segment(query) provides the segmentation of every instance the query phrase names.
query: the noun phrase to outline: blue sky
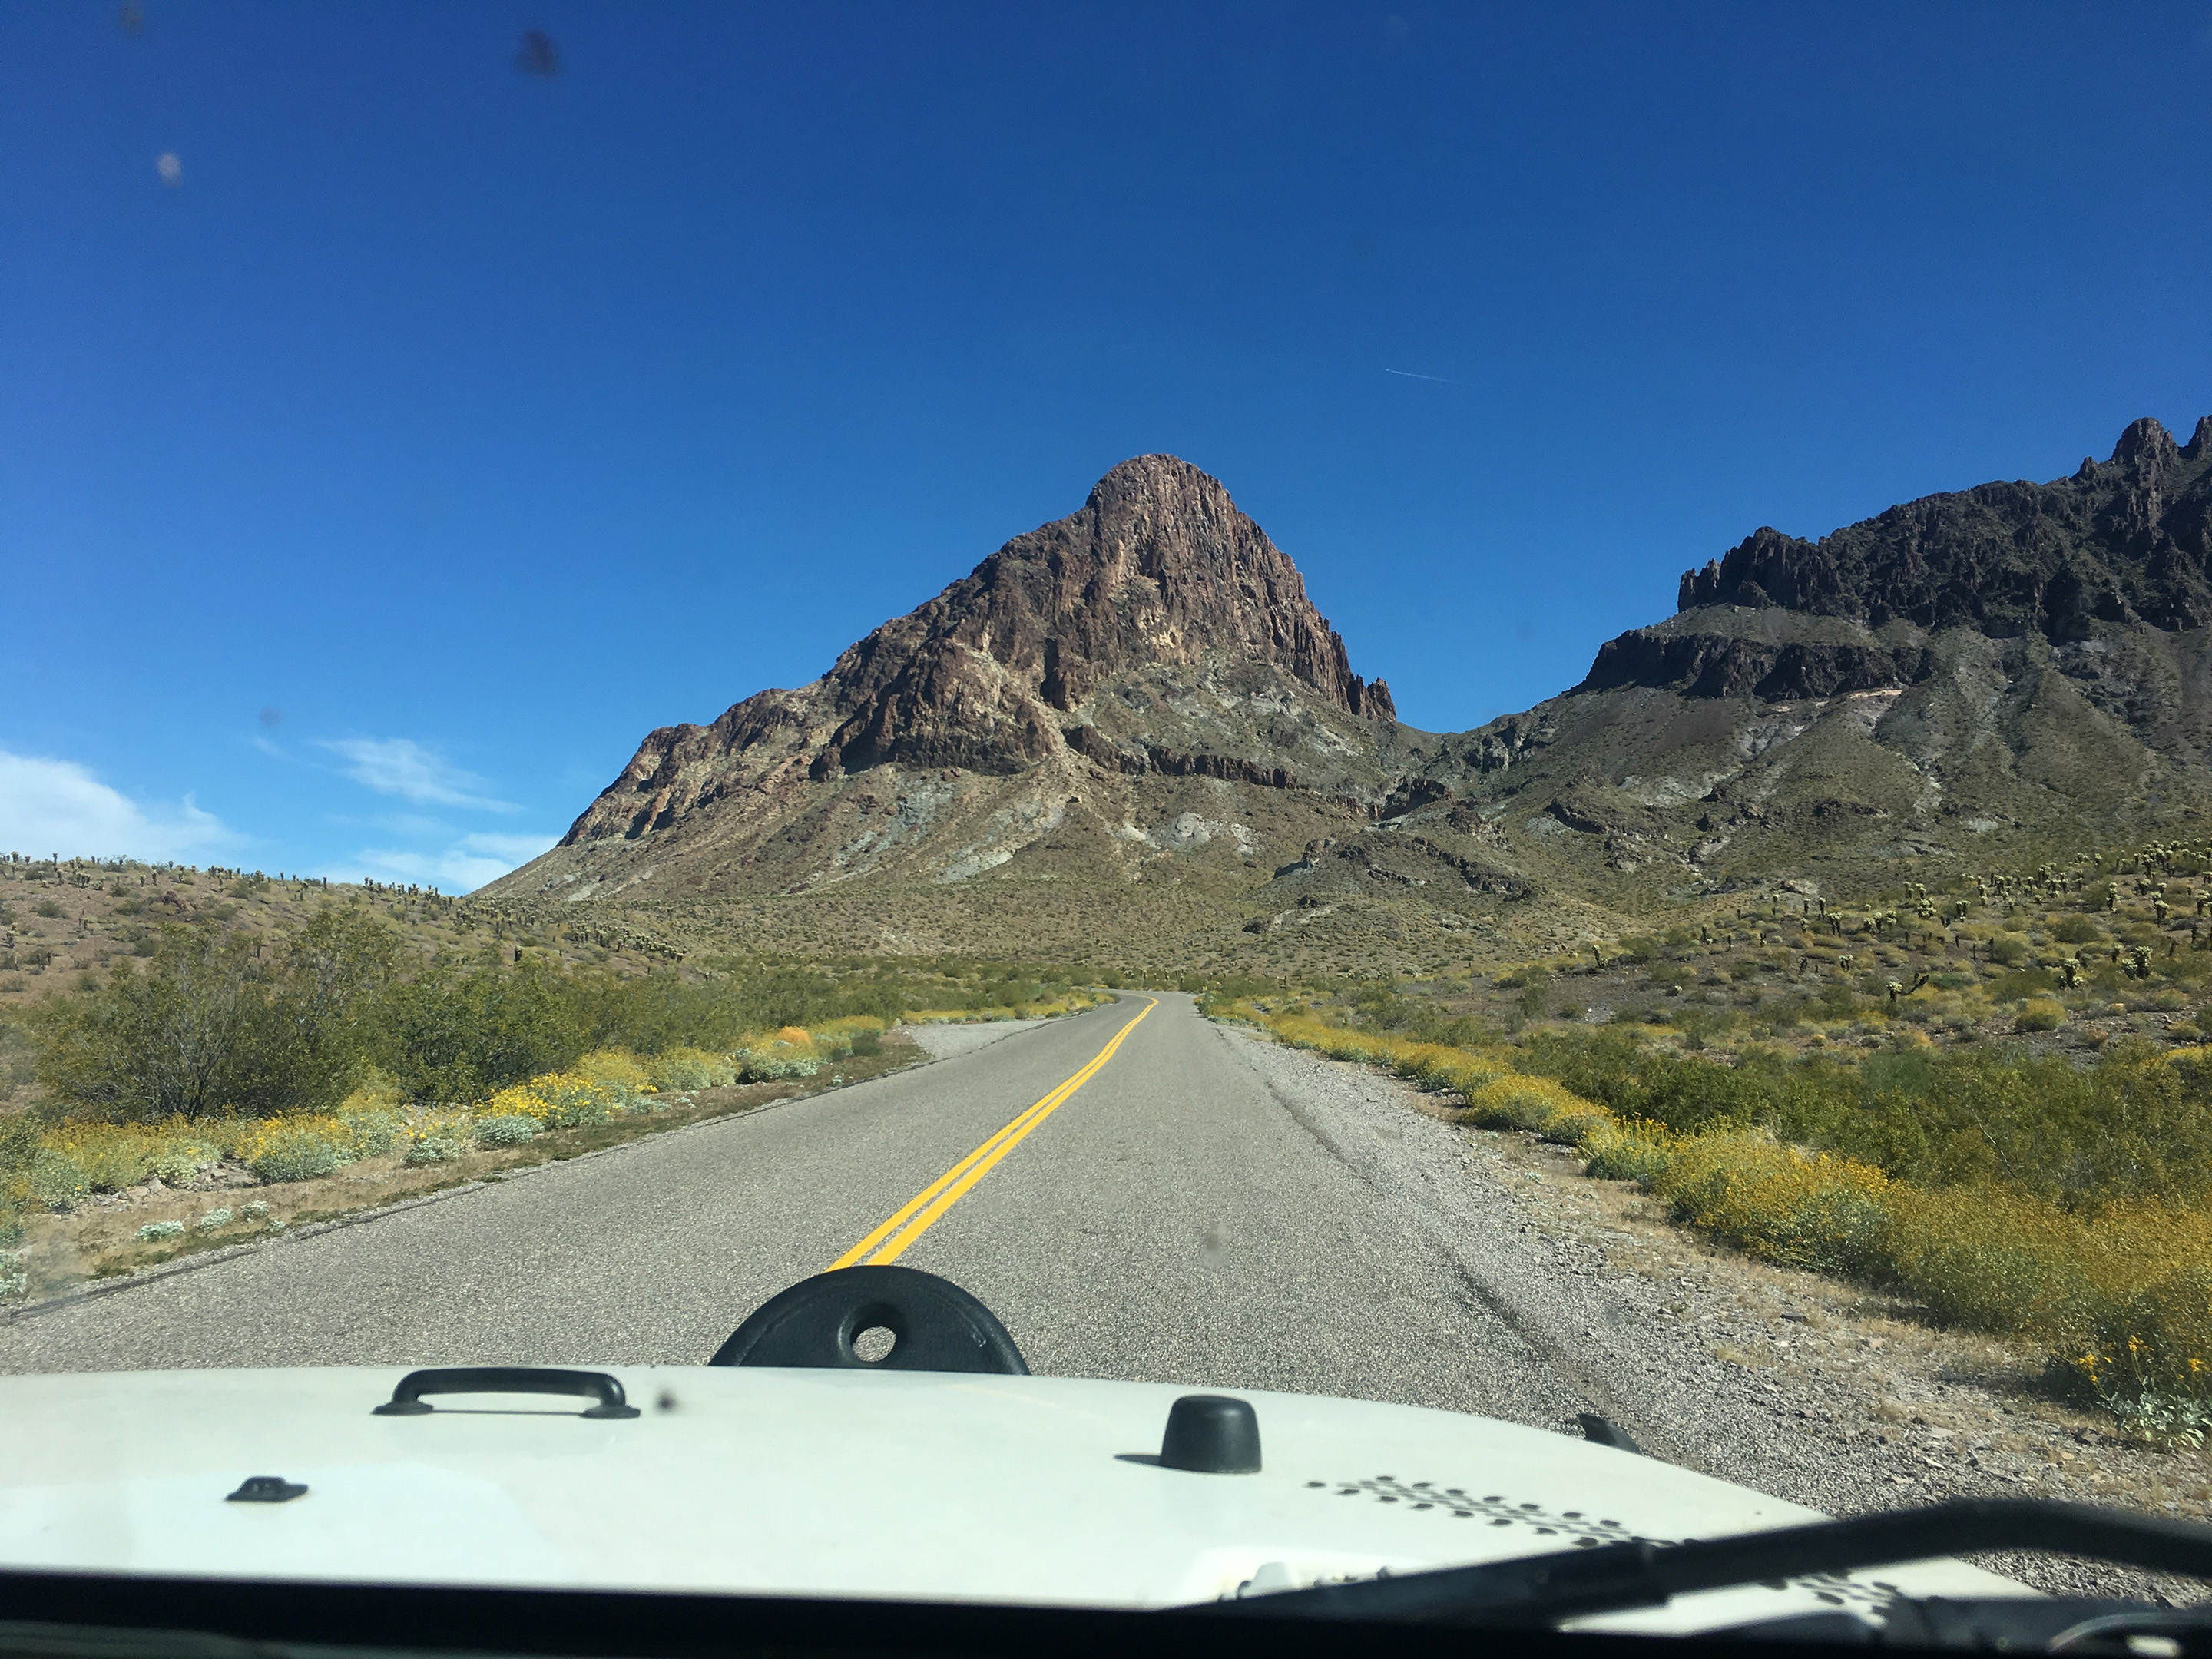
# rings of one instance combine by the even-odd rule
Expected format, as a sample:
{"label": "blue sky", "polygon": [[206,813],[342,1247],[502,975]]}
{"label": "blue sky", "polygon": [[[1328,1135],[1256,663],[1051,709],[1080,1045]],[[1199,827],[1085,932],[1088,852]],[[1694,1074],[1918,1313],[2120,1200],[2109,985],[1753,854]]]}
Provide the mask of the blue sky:
{"label": "blue sky", "polygon": [[[0,3],[0,849],[115,853],[471,886],[550,843],[652,729],[819,675],[847,642],[939,590],[1008,538],[1076,508],[1097,476],[1131,453],[1168,450],[1213,472],[1298,563],[1363,674],[1388,678],[1410,723],[1461,730],[1571,684],[1603,638],[1670,611],[1677,575],[1765,524],[1814,535],[1929,490],[2067,472],[2143,413],[2187,432],[2212,395],[2212,5],[1232,5],[240,4]],[[526,29],[556,45],[556,74],[517,67]]]}

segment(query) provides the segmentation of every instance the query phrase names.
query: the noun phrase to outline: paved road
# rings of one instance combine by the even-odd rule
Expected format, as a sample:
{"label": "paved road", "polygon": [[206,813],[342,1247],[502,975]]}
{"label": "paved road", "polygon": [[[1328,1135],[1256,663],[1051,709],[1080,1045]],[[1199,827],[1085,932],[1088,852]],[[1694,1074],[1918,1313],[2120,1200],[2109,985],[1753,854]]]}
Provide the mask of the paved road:
{"label": "paved road", "polygon": [[[700,1126],[313,1237],[300,1238],[0,1324],[0,1370],[310,1364],[697,1362],[759,1301],[832,1261],[1027,1108],[1085,1066],[1147,1002],[1125,995],[1117,1005],[1032,1029],[917,1069],[740,1118]],[[1586,1402],[1499,1310],[1403,1195],[1347,1157],[1342,1102],[1296,1098],[1255,1044],[1199,1018],[1188,998],[1168,993],[1101,1069],[899,1258],[966,1285],[999,1312],[1037,1371],[1310,1391],[1453,1407],[1549,1425]]]}

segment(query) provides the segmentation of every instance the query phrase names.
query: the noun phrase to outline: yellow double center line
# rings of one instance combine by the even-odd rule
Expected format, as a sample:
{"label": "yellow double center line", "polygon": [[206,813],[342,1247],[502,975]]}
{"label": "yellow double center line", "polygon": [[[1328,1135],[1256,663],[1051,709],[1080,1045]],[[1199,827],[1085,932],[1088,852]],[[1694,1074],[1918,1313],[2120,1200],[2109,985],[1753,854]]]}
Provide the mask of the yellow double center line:
{"label": "yellow double center line", "polygon": [[1109,1062],[1130,1032],[1158,1005],[1156,998],[1123,1027],[1085,1066],[1014,1119],[830,1265],[831,1272],[866,1261],[878,1265],[890,1263],[918,1239],[1000,1161]]}

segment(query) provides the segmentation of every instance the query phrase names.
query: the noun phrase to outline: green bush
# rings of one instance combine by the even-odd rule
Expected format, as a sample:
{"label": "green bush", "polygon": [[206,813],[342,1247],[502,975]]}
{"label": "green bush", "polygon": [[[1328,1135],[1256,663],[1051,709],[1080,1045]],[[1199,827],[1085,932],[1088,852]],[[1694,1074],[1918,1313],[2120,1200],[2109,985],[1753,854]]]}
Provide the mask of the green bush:
{"label": "green bush", "polygon": [[404,1158],[408,1165],[427,1165],[452,1161],[459,1158],[466,1149],[459,1138],[449,1133],[434,1133],[413,1141]]}
{"label": "green bush", "polygon": [[614,1091],[594,1085],[557,1085],[550,1087],[546,1096],[548,1109],[544,1122],[549,1128],[565,1128],[605,1122],[613,1114],[617,1096]]}
{"label": "green bush", "polygon": [[511,971],[490,966],[468,969],[441,964],[388,990],[381,1000],[373,1043],[374,1057],[408,1099],[422,1102],[470,1102],[483,1099],[501,1087],[562,1069],[594,1046],[559,973],[532,961]]}
{"label": "green bush", "polygon": [[649,1061],[646,1068],[650,1081],[657,1089],[687,1092],[713,1087],[728,1086],[737,1081],[738,1069],[726,1057],[692,1048],[676,1048]]}
{"label": "green bush", "polygon": [[818,1062],[809,1057],[781,1057],[772,1054],[757,1054],[749,1053],[744,1056],[744,1074],[746,1080],[751,1082],[779,1081],[796,1078],[812,1078],[819,1070]]}
{"label": "green bush", "polygon": [[1584,1138],[1581,1147],[1587,1158],[1585,1173],[1597,1179],[1637,1182],[1648,1187],[1662,1171],[1672,1156],[1665,1130],[1648,1122],[1636,1121],[1597,1130]]}
{"label": "green bush", "polygon": [[94,1188],[91,1176],[82,1165],[65,1154],[41,1147],[33,1153],[26,1173],[29,1194],[40,1203],[50,1208],[64,1208],[88,1195]]}
{"label": "green bush", "polygon": [[2064,917],[2051,930],[2052,938],[2062,942],[2077,945],[2101,940],[2105,936],[2102,929],[2087,915],[2075,915]]}
{"label": "green bush", "polygon": [[335,1140],[314,1130],[301,1127],[276,1129],[255,1152],[248,1165],[259,1178],[270,1182],[297,1182],[330,1175],[350,1161],[346,1149]]}
{"label": "green bush", "polygon": [[348,1113],[343,1120],[349,1134],[345,1151],[355,1159],[384,1156],[392,1151],[401,1133],[402,1121],[398,1113],[383,1109]]}
{"label": "green bush", "polygon": [[29,1013],[39,1078],[54,1098],[80,1115],[119,1121],[149,1121],[177,1115],[200,1117],[230,1111],[260,1116],[325,1107],[344,1097],[360,1067],[359,1013],[392,967],[396,947],[386,929],[346,911],[326,908],[280,949],[267,952],[253,937],[210,927],[164,928],[143,972],[118,962],[106,981],[81,995],[43,998]]}
{"label": "green bush", "polygon": [[538,1126],[531,1117],[520,1114],[505,1114],[479,1121],[476,1127],[476,1133],[480,1141],[489,1146],[505,1146],[523,1144],[535,1138]]}

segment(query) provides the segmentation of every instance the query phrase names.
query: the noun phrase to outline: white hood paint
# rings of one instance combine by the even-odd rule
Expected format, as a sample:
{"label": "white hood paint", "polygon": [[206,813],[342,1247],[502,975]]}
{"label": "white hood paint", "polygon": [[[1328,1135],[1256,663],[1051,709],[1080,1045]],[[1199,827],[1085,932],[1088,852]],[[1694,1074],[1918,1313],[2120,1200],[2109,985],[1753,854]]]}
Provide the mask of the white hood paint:
{"label": "white hood paint", "polygon": [[[1315,1583],[1523,1556],[1637,1535],[1666,1542],[1802,1523],[1818,1513],[1658,1462],[1540,1431],[1443,1411],[1245,1390],[1261,1424],[1265,1469],[1255,1475],[1207,1475],[1162,1468],[1152,1461],[1176,1386],[1064,1379],[860,1370],[611,1367],[643,1415],[635,1420],[587,1420],[580,1400],[443,1395],[430,1416],[375,1417],[403,1370],[182,1370],[0,1378],[0,1565],[153,1574],[1160,1607]],[[1581,1620],[1589,1628],[1680,1632],[1839,1606],[1876,1616],[1891,1592],[1961,1597],[2031,1594],[2011,1581],[1947,1562],[1682,1597],[1668,1607]],[[251,1475],[279,1475],[310,1489],[289,1504],[225,1502]]]}

